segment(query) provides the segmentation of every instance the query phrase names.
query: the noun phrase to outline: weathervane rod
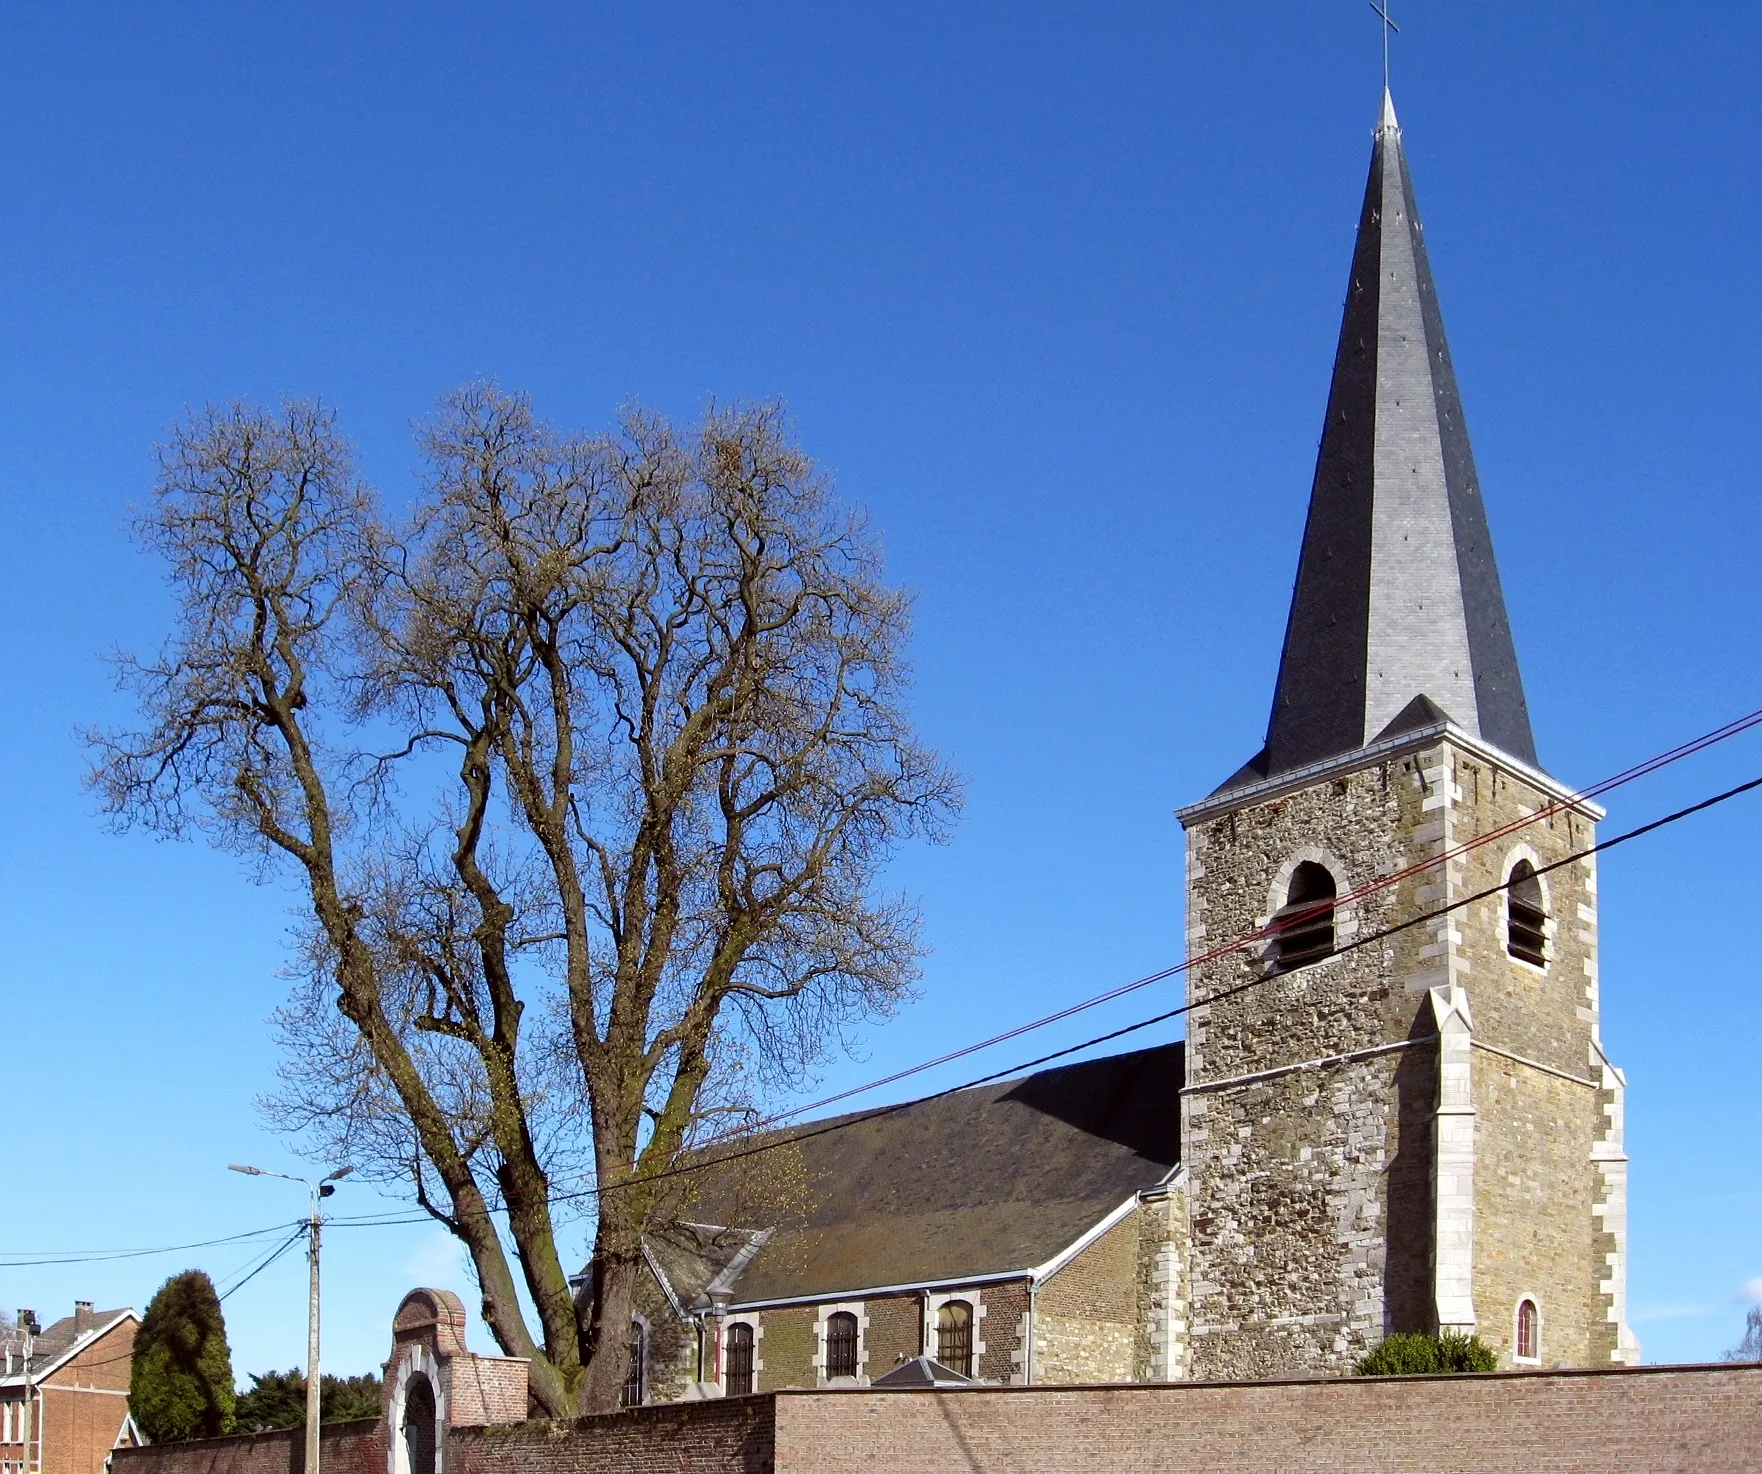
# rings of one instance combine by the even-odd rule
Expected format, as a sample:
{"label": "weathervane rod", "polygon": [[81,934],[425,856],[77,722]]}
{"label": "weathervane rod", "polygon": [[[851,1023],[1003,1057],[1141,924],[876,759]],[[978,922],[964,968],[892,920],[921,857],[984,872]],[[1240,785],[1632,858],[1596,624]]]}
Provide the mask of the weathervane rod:
{"label": "weathervane rod", "polygon": [[1398,33],[1400,29],[1393,21],[1389,13],[1390,0],[1382,0],[1382,4],[1376,0],[1369,0],[1370,6],[1379,17],[1381,21],[1383,76],[1385,91],[1389,89],[1390,75],[1390,63],[1389,36],[1391,31]]}

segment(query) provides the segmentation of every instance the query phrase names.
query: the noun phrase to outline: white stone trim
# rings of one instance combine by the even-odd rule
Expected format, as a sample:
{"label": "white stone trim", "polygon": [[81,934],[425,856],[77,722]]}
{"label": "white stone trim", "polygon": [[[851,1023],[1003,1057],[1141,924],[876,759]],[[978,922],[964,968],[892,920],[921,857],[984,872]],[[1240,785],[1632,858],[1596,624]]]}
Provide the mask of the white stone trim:
{"label": "white stone trim", "polygon": [[1477,1327],[1473,1297],[1474,1237],[1475,1111],[1472,1092],[1472,1020],[1465,991],[1455,985],[1428,990],[1439,1036],[1439,1102],[1434,1122],[1434,1303],[1440,1331],[1452,1330],[1472,1335]]}
{"label": "white stone trim", "polygon": [[[1543,872],[1546,863],[1530,844],[1519,842],[1509,847],[1501,859],[1500,888],[1495,898],[1498,948],[1508,962],[1523,971],[1538,976],[1544,976],[1558,955],[1558,918],[1550,884],[1551,875]],[[1542,895],[1544,919],[1544,964],[1538,966],[1510,953],[1509,883],[1515,864],[1526,859],[1531,866]]]}
{"label": "white stone trim", "polygon": [[1036,1285],[1060,1271],[1086,1249],[1132,1213],[1139,1204],[1140,1195],[1135,1193],[1081,1235],[1071,1244],[1040,1266],[1028,1272],[1028,1276]]}
{"label": "white stone trim", "polygon": [[964,1301],[972,1306],[972,1357],[971,1376],[978,1381],[982,1355],[987,1349],[983,1334],[983,1321],[987,1312],[983,1301],[981,1288],[976,1286],[969,1288],[960,1288],[941,1293],[931,1293],[924,1296],[922,1339],[925,1354],[935,1360],[937,1353],[937,1315],[942,1306],[952,1301]]}
{"label": "white stone trim", "polygon": [[442,1376],[441,1363],[422,1342],[409,1342],[399,1349],[407,1351],[399,1361],[394,1386],[388,1403],[387,1422],[387,1474],[411,1474],[404,1432],[407,1391],[412,1378],[419,1374],[427,1379],[435,1399],[435,1458],[437,1474],[444,1474],[448,1461],[448,1441],[446,1436],[450,1390]]}
{"label": "white stone trim", "polygon": [[756,1312],[728,1314],[723,1320],[720,1332],[717,1383],[727,1396],[727,1336],[729,1329],[738,1324],[749,1326],[753,1334],[753,1389],[755,1393],[759,1389],[760,1374],[764,1368],[761,1348],[764,1331],[760,1315]]}
{"label": "white stone trim", "polygon": [[829,1356],[827,1346],[828,1324],[832,1314],[849,1313],[855,1316],[857,1327],[857,1374],[854,1380],[856,1386],[869,1386],[867,1337],[868,1321],[865,1301],[826,1302],[818,1307],[814,1324],[815,1344],[813,1360],[817,1386],[853,1386],[851,1379],[829,1377],[827,1372]]}
{"label": "white stone trim", "polygon": [[1316,785],[1323,779],[1373,767],[1414,749],[1424,748],[1442,739],[1460,746],[1493,767],[1548,795],[1556,812],[1572,811],[1595,822],[1603,820],[1607,812],[1601,805],[1568,788],[1540,770],[1496,748],[1448,720],[1402,733],[1322,761],[1208,797],[1175,810],[1183,827]]}
{"label": "white stone trim", "polygon": [[[1539,1366],[1543,1364],[1544,1328],[1545,1323],[1540,1295],[1528,1289],[1520,1291],[1512,1308],[1511,1339],[1513,1364],[1521,1366]],[[1519,1324],[1522,1306],[1526,1301],[1535,1307],[1536,1319],[1535,1354],[1530,1356],[1521,1356],[1516,1353],[1520,1343]]]}
{"label": "white stone trim", "polygon": [[[1353,898],[1359,886],[1349,875],[1349,867],[1337,853],[1317,845],[1302,845],[1292,850],[1277,870],[1265,896],[1266,910],[1255,921],[1256,931],[1264,929],[1287,903],[1290,884],[1297,868],[1304,863],[1314,863],[1327,870],[1335,885],[1336,895],[1333,920],[1336,946],[1358,934],[1360,918],[1359,907]],[[1276,960],[1277,938],[1268,938],[1256,944],[1254,951],[1256,959],[1269,965]],[[1292,971],[1291,976],[1325,965],[1335,953]]]}

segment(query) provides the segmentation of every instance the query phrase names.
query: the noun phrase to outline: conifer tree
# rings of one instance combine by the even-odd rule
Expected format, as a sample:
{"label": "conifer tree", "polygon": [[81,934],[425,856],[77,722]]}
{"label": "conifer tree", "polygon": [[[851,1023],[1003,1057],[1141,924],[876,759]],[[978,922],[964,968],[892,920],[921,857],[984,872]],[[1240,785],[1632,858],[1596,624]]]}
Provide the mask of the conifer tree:
{"label": "conifer tree", "polygon": [[207,1273],[191,1269],[166,1280],[150,1301],[135,1339],[128,1401],[137,1425],[152,1443],[221,1436],[233,1430],[235,1397],[232,1367],[220,1300]]}

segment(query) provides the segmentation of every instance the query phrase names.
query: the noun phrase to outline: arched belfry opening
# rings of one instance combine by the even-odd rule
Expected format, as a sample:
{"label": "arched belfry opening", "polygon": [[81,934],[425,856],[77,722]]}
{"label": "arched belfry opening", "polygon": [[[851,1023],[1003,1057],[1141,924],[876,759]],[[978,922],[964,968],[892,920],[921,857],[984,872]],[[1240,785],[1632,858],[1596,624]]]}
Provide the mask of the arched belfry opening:
{"label": "arched belfry opening", "polygon": [[1326,867],[1313,861],[1305,861],[1297,865],[1291,876],[1285,902],[1273,919],[1275,937],[1272,958],[1276,971],[1291,971],[1321,960],[1333,954],[1335,947],[1335,919],[1337,887],[1333,876]]}

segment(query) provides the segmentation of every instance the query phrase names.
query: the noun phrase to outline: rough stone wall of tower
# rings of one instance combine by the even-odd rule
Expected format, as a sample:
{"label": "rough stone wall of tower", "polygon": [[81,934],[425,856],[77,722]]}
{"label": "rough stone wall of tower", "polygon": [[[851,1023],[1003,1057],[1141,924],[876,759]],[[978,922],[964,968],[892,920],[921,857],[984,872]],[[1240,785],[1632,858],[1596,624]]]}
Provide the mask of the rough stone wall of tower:
{"label": "rough stone wall of tower", "polygon": [[1621,1148],[1621,1078],[1604,1057],[1599,1038],[1596,859],[1587,856],[1553,870],[1547,868],[1595,844],[1595,828],[1585,812],[1569,810],[1523,824],[1550,809],[1550,796],[1531,782],[1472,753],[1447,745],[1429,760],[1449,776],[1443,813],[1453,845],[1521,823],[1521,830],[1472,850],[1451,866],[1450,895],[1456,899],[1500,887],[1520,858],[1538,869],[1548,918],[1545,966],[1537,968],[1508,953],[1506,895],[1476,901],[1452,917],[1451,978],[1466,989],[1473,1020],[1473,1097],[1476,1111],[1474,1302],[1480,1336],[1508,1358],[1513,1351],[1516,1306],[1524,1295],[1535,1297],[1541,1316],[1541,1360],[1593,1366],[1628,1359],[1621,1338],[1625,1240],[1625,1156]]}
{"label": "rough stone wall of tower", "polygon": [[[1241,1378],[1308,1369],[1340,1371],[1391,1331],[1437,1329],[1442,1288],[1438,1243],[1459,1227],[1472,1262],[1472,1325],[1511,1363],[1518,1300],[1533,1297],[1542,1316],[1541,1360],[1589,1366],[1630,1358],[1621,1330],[1626,1166],[1620,1143],[1620,1081],[1598,1044],[1594,860],[1545,867],[1595,842],[1587,813],[1559,813],[1339,910],[1338,946],[1501,884],[1521,857],[1541,871],[1549,926],[1545,968],[1509,956],[1503,895],[1274,977],[1262,952],[1240,952],[1193,968],[1184,1136],[1190,1184],[1191,1376]],[[1300,860],[1326,864],[1342,895],[1546,808],[1551,795],[1475,750],[1433,738],[1423,746],[1191,824],[1188,840],[1191,955],[1266,925]],[[1467,1159],[1449,1166],[1467,1222],[1451,1221],[1439,1191],[1436,1145],[1441,1067],[1434,988],[1467,997],[1470,1121]]]}
{"label": "rough stone wall of tower", "polygon": [[[1201,1379],[1264,1376],[1278,1371],[1345,1369],[1391,1327],[1418,1328],[1428,1317],[1430,1242],[1429,1183],[1436,1051],[1410,1039],[1431,1032],[1417,997],[1394,980],[1424,973],[1428,937],[1418,928],[1268,980],[1262,951],[1236,952],[1192,969],[1183,1137],[1190,1200],[1190,1376]],[[1190,953],[1260,929],[1281,904],[1295,864],[1308,859],[1326,865],[1342,894],[1420,858],[1420,833],[1431,819],[1421,775],[1411,757],[1355,772],[1194,824],[1187,835]],[[1411,880],[1340,911],[1336,930],[1340,944],[1416,913],[1420,882]]]}

